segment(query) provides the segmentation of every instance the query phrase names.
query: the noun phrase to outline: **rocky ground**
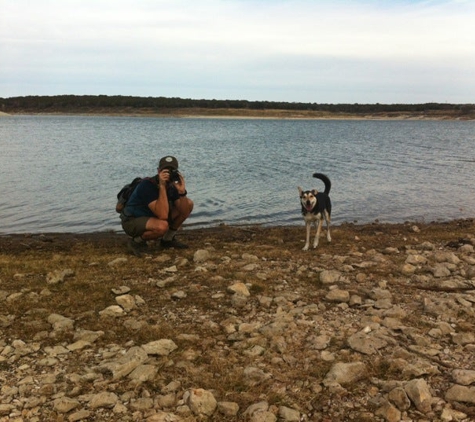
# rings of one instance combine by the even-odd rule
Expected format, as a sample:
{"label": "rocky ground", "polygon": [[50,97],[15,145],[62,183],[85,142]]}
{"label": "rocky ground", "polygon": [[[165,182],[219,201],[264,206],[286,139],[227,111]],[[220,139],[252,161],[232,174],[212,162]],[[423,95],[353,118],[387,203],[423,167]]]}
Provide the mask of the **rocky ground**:
{"label": "rocky ground", "polygon": [[441,223],[342,225],[334,228],[330,245],[323,235],[318,249],[303,252],[304,227],[220,227],[204,230],[184,230],[179,237],[191,246],[186,250],[162,250],[152,243],[142,258],[127,254],[124,235],[111,233],[0,236],[0,421],[322,421],[475,421],[475,223],[470,219]]}

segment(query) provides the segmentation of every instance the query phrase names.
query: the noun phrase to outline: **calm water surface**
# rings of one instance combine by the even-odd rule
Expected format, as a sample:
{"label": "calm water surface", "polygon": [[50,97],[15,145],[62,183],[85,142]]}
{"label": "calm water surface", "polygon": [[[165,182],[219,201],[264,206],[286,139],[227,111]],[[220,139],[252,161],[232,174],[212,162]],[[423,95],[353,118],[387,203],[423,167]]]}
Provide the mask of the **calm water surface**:
{"label": "calm water surface", "polygon": [[345,222],[388,222],[448,220],[475,216],[475,196],[472,191],[475,166],[475,122],[439,121],[349,121],[213,119],[177,119],[121,117],[12,116],[0,118],[0,164],[1,174],[0,233],[80,232],[121,231],[118,216],[114,210],[116,192],[135,176],[154,176],[159,157],[169,154],[177,155],[186,178],[189,195],[195,202],[195,211],[187,222],[187,227],[203,227],[227,224],[301,225],[297,187],[323,189],[323,184],[310,176],[316,171],[326,173],[332,180],[333,221],[336,225]]}

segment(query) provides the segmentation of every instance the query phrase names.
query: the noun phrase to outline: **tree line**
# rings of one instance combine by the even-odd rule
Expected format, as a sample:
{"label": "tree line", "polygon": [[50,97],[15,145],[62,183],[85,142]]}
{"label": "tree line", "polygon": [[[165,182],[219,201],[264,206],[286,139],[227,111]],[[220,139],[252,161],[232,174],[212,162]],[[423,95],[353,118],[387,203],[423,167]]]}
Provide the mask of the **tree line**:
{"label": "tree line", "polygon": [[56,96],[24,96],[5,98],[0,98],[0,111],[7,112],[73,112],[90,111],[96,109],[122,110],[126,109],[147,109],[154,111],[185,108],[218,109],[277,110],[310,111],[337,113],[349,113],[354,114],[408,112],[414,113],[429,112],[455,112],[459,114],[470,114],[475,112],[475,104],[426,103],[422,104],[382,104],[378,103],[372,104],[338,104],[266,101],[231,100],[201,99],[185,99],[181,98],[124,96],[118,95],[113,96],[103,95],[58,95]]}

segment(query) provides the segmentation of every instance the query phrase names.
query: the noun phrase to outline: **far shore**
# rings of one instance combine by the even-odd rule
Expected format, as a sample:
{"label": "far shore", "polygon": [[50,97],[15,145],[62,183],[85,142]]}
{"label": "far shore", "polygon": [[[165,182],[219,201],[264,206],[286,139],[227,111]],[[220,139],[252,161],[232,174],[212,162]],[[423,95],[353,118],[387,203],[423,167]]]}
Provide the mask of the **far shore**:
{"label": "far shore", "polygon": [[307,120],[366,120],[431,121],[449,120],[454,121],[475,121],[475,116],[471,114],[462,115],[454,113],[433,111],[416,113],[410,112],[389,112],[361,114],[318,112],[314,111],[276,110],[223,109],[191,109],[176,109],[161,111],[146,109],[135,110],[125,109],[120,111],[105,109],[65,112],[61,111],[41,112],[26,110],[10,113],[0,112],[0,117],[27,115],[54,116],[77,116],[100,117],[104,116],[117,117],[140,117],[163,118],[224,119],[232,119]]}

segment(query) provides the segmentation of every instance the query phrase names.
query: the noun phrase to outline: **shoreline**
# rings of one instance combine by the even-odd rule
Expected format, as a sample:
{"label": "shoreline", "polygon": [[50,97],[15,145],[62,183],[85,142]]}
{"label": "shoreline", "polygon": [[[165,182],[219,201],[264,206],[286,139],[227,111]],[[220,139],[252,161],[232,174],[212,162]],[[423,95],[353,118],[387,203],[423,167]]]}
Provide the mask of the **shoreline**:
{"label": "shoreline", "polygon": [[175,110],[175,112],[161,112],[139,111],[135,112],[125,111],[116,112],[109,110],[105,111],[77,112],[40,112],[26,111],[10,113],[0,112],[0,117],[29,116],[65,116],[102,117],[167,118],[240,120],[344,120],[367,121],[371,120],[380,121],[474,121],[475,117],[469,115],[465,116],[445,114],[429,113],[406,113],[402,112],[388,113],[378,113],[361,115],[314,112],[299,112],[287,110],[240,111],[236,110],[215,110],[191,112],[188,110]]}
{"label": "shoreline", "polygon": [[[331,226],[332,242],[327,244],[326,238],[326,227],[322,229],[320,245],[314,252],[325,253],[329,252],[329,248],[337,254],[346,253],[358,245],[370,249],[396,238],[399,246],[407,244],[409,238],[427,237],[440,243],[457,241],[464,237],[460,234],[467,230],[473,230],[475,235],[475,217],[444,221],[389,223],[376,222],[362,224],[347,222]],[[291,242],[296,253],[300,253],[305,237],[305,227],[303,223],[299,225],[275,226],[249,225],[222,225],[204,228],[190,228],[184,227],[178,232],[178,236],[186,243],[201,245],[210,245],[221,250],[227,244],[246,239],[247,247],[259,248],[258,243],[253,245],[253,241],[259,239],[264,243],[267,239],[280,238],[279,243]],[[119,249],[126,253],[125,247],[128,237],[123,231],[98,231],[81,233],[67,232],[9,233],[0,233],[0,252],[10,255],[19,252],[32,252],[36,249],[65,251],[79,244],[89,244],[95,247]],[[150,245],[158,243],[151,240]],[[275,248],[280,248],[278,243]]]}
{"label": "shoreline", "polygon": [[[408,220],[401,222],[384,222],[376,220],[369,222],[354,222],[344,221],[340,223],[331,225],[331,229],[358,228],[360,229],[369,227],[376,228],[418,226],[424,227],[435,226],[445,226],[449,225],[470,223],[475,221],[475,216],[473,217],[463,217],[452,219],[427,221],[429,222],[414,220],[416,221]],[[262,231],[283,230],[292,230],[305,228],[303,221],[295,224],[278,225],[260,224],[229,224],[221,223],[216,225],[203,227],[187,226],[182,226],[179,232],[205,232],[214,233],[223,230],[258,230]],[[21,233],[15,232],[0,232],[0,237],[17,236],[29,237],[38,236],[60,236],[64,235],[69,236],[93,236],[126,235],[121,229],[113,230],[108,230],[84,232],[56,231],[26,232]],[[323,233],[325,230],[325,226],[323,226]]]}

